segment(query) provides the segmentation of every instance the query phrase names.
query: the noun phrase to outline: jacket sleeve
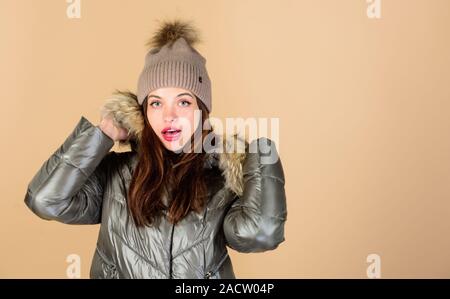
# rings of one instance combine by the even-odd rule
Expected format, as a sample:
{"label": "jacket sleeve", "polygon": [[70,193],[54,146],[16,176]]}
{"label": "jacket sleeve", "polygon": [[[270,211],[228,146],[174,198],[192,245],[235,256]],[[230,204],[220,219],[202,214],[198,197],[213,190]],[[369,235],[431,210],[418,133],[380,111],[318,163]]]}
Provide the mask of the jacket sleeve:
{"label": "jacket sleeve", "polygon": [[[235,200],[225,216],[223,226],[225,236],[228,246],[240,252],[261,252],[277,248],[280,243],[284,241],[284,226],[287,216],[284,173],[282,167],[281,160],[278,155],[275,143],[269,139],[263,137],[256,140],[251,143],[249,148],[255,147],[258,142],[269,145],[270,151],[267,151],[270,155],[270,159],[266,155],[266,151],[261,150],[259,145],[256,151],[251,151],[247,153],[243,165],[244,186],[243,195]],[[276,161],[270,163],[264,162],[271,159]],[[276,156],[276,160],[271,158]]]}
{"label": "jacket sleeve", "polygon": [[103,191],[106,180],[106,171],[110,160],[114,153],[109,151],[115,142],[97,126],[95,126],[82,116],[72,133],[66,139],[62,145],[43,164],[34,176],[28,186],[24,201],[30,210],[39,217],[46,220],[54,220],[69,224],[96,224],[100,222]]}

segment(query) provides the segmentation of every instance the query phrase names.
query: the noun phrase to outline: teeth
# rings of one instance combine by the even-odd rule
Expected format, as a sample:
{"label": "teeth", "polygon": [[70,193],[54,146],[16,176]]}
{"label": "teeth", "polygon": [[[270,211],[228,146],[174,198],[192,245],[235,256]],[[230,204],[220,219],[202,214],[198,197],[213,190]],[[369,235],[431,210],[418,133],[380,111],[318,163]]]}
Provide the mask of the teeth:
{"label": "teeth", "polygon": [[180,131],[178,130],[167,130],[166,133],[174,133]]}

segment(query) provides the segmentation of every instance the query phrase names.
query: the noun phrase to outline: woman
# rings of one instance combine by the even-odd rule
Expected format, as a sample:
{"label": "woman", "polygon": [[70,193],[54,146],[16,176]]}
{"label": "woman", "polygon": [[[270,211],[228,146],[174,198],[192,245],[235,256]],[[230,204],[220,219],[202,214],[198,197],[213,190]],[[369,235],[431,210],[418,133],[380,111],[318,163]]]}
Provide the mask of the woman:
{"label": "woman", "polygon": [[[275,146],[270,139],[260,138],[249,144],[235,136],[218,135],[209,127],[208,118],[211,111],[211,86],[204,59],[192,46],[198,40],[195,30],[187,22],[164,22],[151,41],[152,48],[147,54],[144,68],[139,78],[137,95],[127,92],[119,92],[103,106],[101,123],[95,127],[83,115],[74,130],[57,151],[45,162],[29,184],[25,204],[40,218],[71,224],[101,224],[97,244],[90,271],[90,278],[235,278],[226,245],[240,252],[259,252],[275,249],[284,239],[284,224],[287,217],[283,170],[280,159],[270,165],[261,163],[262,152],[257,142],[266,141],[277,155]],[[110,151],[116,141],[131,145],[131,151],[125,152]],[[241,146],[246,150],[229,152],[236,144]],[[199,110],[202,118],[195,117]],[[206,150],[208,143],[213,150]],[[255,151],[251,151],[252,146],[257,146]]]}

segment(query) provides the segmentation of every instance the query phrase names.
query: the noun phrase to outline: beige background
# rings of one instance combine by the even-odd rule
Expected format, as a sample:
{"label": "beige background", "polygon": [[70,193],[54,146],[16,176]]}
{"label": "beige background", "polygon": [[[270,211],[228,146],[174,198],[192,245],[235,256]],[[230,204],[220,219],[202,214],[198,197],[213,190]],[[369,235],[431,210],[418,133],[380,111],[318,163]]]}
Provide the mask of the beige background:
{"label": "beige background", "polygon": [[66,15],[67,2],[63,0],[0,0],[0,71],[2,116],[0,121],[2,135],[1,158],[0,277],[26,278],[66,277],[66,257],[73,253],[81,255],[82,278],[87,278],[99,226],[73,226],[41,220],[30,212],[23,202],[27,184],[40,166],[63,141],[83,114],[94,123],[98,123],[100,105],[115,88],[134,90],[146,50],[144,44],[155,28],[157,19],[179,17],[194,20],[204,39],[198,50],[207,57],[207,65],[213,84],[213,117],[279,117],[281,131],[279,148],[285,170],[288,213],[285,242],[275,251],[257,254],[243,254],[231,252],[237,276],[241,278],[366,278],[366,257],[373,252],[381,256],[381,274],[383,278],[450,277],[450,0],[382,0],[381,19],[369,19],[366,14],[366,0],[316,0],[156,1],[82,0],[81,19],[69,19]]}

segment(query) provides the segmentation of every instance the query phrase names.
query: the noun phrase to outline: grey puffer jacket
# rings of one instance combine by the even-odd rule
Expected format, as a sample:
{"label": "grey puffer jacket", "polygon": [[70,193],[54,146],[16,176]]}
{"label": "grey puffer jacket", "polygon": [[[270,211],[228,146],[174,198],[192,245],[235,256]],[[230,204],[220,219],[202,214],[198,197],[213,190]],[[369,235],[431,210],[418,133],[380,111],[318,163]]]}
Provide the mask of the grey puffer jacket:
{"label": "grey puffer jacket", "polygon": [[[201,214],[192,212],[176,225],[172,225],[164,214],[157,227],[136,228],[128,211],[126,195],[137,160],[135,141],[139,139],[143,121],[142,114],[134,97],[126,94],[118,94],[102,108],[112,116],[116,124],[129,130],[131,151],[125,152],[110,151],[114,144],[113,140],[82,116],[73,131],[59,148],[42,165],[29,184],[25,199],[26,205],[40,218],[70,224],[101,224],[90,271],[90,278],[236,278],[226,246],[241,252],[260,252],[277,248],[284,239],[284,225],[287,217],[284,174],[280,158],[273,164],[261,164],[262,151],[248,152],[249,144],[245,141],[246,153],[213,152],[207,154],[205,167],[209,197],[207,205]],[[222,136],[224,148],[242,140],[231,134],[233,138]],[[276,154],[275,144],[269,139],[264,138]]]}

